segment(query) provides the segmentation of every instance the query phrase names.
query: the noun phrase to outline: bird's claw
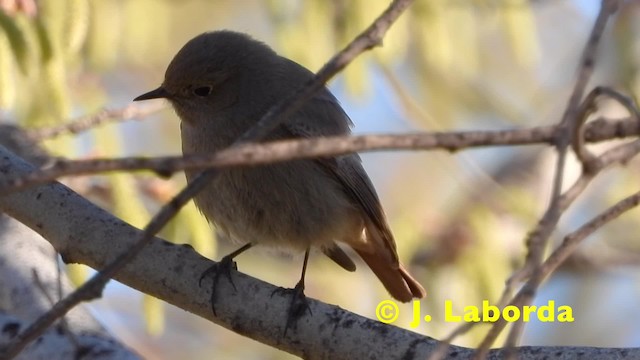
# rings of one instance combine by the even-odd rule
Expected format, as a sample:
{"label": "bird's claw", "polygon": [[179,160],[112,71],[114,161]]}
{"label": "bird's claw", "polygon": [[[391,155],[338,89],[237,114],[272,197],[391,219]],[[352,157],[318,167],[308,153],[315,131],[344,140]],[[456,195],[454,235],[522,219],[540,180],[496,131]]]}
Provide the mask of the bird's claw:
{"label": "bird's claw", "polygon": [[237,265],[233,258],[225,256],[221,260],[205,270],[200,277],[199,282],[199,286],[202,287],[202,282],[204,278],[208,277],[212,277],[212,281],[210,303],[213,314],[217,316],[215,307],[216,297],[216,290],[220,280],[220,276],[224,275],[232,286],[235,292],[237,290],[231,276],[231,270],[237,270]]}
{"label": "bird's claw", "polygon": [[287,319],[283,335],[286,336],[288,329],[296,325],[297,321],[307,312],[311,315],[312,313],[307,299],[304,293],[304,284],[301,280],[293,289],[279,288],[272,292],[272,296],[276,293],[291,293],[291,298],[287,314]]}

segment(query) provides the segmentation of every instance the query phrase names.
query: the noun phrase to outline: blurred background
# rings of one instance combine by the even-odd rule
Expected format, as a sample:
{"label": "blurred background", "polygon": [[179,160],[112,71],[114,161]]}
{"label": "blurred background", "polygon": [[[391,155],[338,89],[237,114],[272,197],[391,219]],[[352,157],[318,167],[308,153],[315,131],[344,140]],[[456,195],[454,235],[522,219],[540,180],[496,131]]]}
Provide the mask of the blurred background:
{"label": "blurred background", "polygon": [[[186,41],[205,31],[227,28],[248,33],[315,72],[364,28],[389,4],[386,0],[39,0],[0,0],[0,116],[33,130],[55,126],[106,107],[116,109],[127,106],[135,96],[159,86],[170,59]],[[417,0],[384,37],[384,46],[362,55],[328,85],[355,123],[354,133],[397,133],[421,131],[485,130],[548,125],[559,121],[575,79],[576,66],[600,5],[600,0]],[[435,319],[413,330],[441,340],[459,324],[443,322],[444,300],[452,300],[458,314],[466,305],[480,305],[482,300],[497,301],[506,280],[524,261],[524,240],[547,205],[554,166],[554,151],[542,146],[475,149],[457,152],[391,152],[362,154],[364,164],[379,193],[398,243],[400,257],[428,290],[421,308]],[[542,287],[534,303],[542,306],[550,300],[573,307],[574,323],[528,323],[522,341],[523,345],[562,345],[622,347],[640,346],[640,273],[639,211],[635,209],[596,233]],[[90,304],[96,316],[121,340],[149,359],[208,358],[287,359],[291,356],[243,337],[112,281],[103,298]],[[167,107],[137,121],[107,124],[78,135],[65,135],[43,140],[52,155],[74,158],[135,155],[179,155],[178,117]],[[63,179],[69,186],[138,227],[143,227],[153,213],[185,184],[182,173],[162,181],[149,172]],[[591,85],[611,86],[636,100],[640,91],[640,1],[621,1],[621,8],[610,21],[599,48],[596,70]],[[307,273],[307,295],[374,319],[376,304],[390,297],[363,263],[355,274],[345,272],[321,256],[315,256]],[[566,214],[552,238],[554,246],[567,234],[623,197],[637,191],[638,162],[601,174]],[[160,235],[169,241],[191,244],[205,256],[217,260],[235,247],[221,240],[191,204]],[[237,258],[239,270],[279,286],[292,287],[298,279],[302,258],[257,248]],[[481,324],[453,343],[474,347],[490,327]],[[613,119],[629,116],[619,105],[603,102],[600,113]],[[68,273],[80,284],[93,270],[71,265]],[[411,305],[402,306],[397,326],[408,327],[411,320]],[[577,176],[580,168],[573,160],[567,168],[567,184]],[[597,151],[610,143],[593,146]]]}

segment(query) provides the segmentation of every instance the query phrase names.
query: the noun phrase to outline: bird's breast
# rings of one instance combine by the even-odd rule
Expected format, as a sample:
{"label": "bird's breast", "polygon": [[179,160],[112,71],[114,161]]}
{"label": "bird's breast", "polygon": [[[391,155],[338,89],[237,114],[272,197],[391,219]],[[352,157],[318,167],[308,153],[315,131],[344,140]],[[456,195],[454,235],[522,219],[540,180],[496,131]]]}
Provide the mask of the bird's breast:
{"label": "bird's breast", "polygon": [[[217,178],[195,198],[196,203],[209,220],[213,222],[235,239],[244,242],[264,243],[303,250],[310,246],[327,246],[361,231],[362,223],[360,214],[352,203],[347,199],[339,185],[325,174],[312,161],[302,160],[285,163],[265,166],[223,169]],[[196,175],[192,172],[187,172],[187,179]]]}

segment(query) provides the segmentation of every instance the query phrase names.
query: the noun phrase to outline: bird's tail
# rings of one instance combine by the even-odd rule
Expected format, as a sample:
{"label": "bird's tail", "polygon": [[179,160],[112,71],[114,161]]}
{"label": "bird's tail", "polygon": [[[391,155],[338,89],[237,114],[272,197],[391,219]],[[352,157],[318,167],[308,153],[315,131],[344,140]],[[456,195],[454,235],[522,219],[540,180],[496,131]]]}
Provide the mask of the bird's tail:
{"label": "bird's tail", "polygon": [[423,298],[427,295],[425,289],[408,272],[397,260],[397,256],[395,256],[395,249],[389,249],[385,244],[394,244],[393,239],[383,239],[384,235],[391,236],[389,231],[380,230],[371,224],[367,224],[365,232],[368,240],[366,247],[354,247],[354,249],[370,268],[383,284],[392,297],[402,302],[408,302],[415,298]]}

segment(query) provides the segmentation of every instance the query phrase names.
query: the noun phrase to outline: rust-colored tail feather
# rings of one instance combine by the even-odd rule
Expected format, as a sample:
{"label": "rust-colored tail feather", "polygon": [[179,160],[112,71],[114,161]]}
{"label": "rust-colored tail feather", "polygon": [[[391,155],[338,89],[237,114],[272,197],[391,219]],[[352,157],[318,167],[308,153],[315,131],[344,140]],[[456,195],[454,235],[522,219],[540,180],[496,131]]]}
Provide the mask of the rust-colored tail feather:
{"label": "rust-colored tail feather", "polygon": [[402,302],[408,302],[415,298],[422,298],[426,296],[426,291],[407,271],[400,263],[399,268],[394,268],[393,264],[389,262],[387,258],[374,253],[370,253],[364,250],[354,249],[380,280],[392,297]]}

